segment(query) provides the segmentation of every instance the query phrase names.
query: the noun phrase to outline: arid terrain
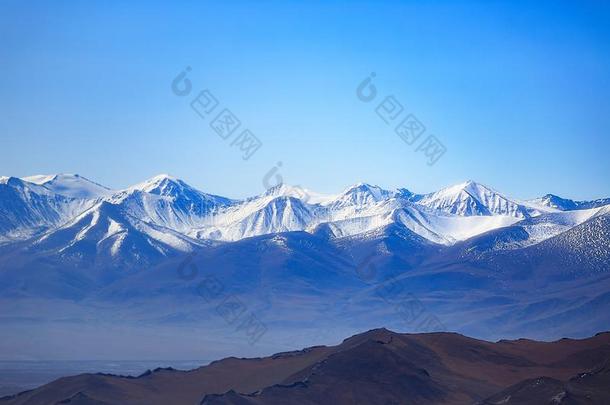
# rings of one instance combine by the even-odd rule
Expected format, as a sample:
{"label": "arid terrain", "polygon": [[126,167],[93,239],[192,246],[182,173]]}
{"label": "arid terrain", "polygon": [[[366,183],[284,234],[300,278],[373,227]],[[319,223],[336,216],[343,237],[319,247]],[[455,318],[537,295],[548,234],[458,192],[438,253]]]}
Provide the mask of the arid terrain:
{"label": "arid terrain", "polygon": [[227,358],[190,371],[158,369],[134,378],[103,374],[85,374],[62,378],[36,389],[0,400],[3,405],[94,404],[283,404],[509,404],[610,404],[610,333],[606,332],[582,340],[564,339],[552,342],[541,342],[525,339],[490,342],[475,339],[452,333],[401,334],[384,329],[375,329],[349,338],[336,346],[316,346],[293,352],[279,353],[269,357],[247,359]]}

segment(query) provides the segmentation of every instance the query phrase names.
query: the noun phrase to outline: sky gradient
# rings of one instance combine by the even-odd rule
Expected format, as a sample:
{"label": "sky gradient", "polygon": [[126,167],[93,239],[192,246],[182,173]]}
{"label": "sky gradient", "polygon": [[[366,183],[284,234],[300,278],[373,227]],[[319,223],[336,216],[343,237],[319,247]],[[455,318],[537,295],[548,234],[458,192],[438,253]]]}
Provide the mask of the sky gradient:
{"label": "sky gradient", "polygon": [[[389,188],[405,187],[417,192],[427,192],[472,178],[520,199],[550,192],[575,199],[610,197],[610,7],[607,2],[489,2],[341,1],[183,2],[177,5],[152,2],[38,2],[3,1],[0,7],[0,175],[23,176],[46,173],[77,173],[113,188],[125,187],[160,173],[170,173],[207,192],[239,198],[264,192],[262,178],[281,160],[283,181],[322,192],[337,192],[351,184],[363,181]],[[209,118],[202,119],[188,106],[195,94],[207,88],[218,98],[221,108],[229,108],[264,144],[251,159],[244,161],[238,150],[211,130]],[[428,166],[424,155],[402,141],[374,112],[379,100],[391,94],[448,148],[436,165]],[[171,81],[187,66],[191,66],[192,95],[178,98],[171,90]],[[356,98],[356,87],[373,71],[379,95],[371,104]]]}

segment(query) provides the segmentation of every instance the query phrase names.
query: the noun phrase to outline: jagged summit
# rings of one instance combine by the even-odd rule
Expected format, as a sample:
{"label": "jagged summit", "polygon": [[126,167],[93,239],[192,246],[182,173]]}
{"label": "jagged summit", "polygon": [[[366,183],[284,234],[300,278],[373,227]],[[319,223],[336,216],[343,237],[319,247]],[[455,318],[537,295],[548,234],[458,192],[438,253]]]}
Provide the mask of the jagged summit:
{"label": "jagged summit", "polygon": [[174,194],[181,189],[192,188],[182,180],[168,174],[160,174],[135,185],[128,189],[139,190],[155,194],[164,195],[169,195]]}
{"label": "jagged summit", "polygon": [[419,204],[451,214],[466,216],[479,215],[503,215],[521,218],[529,217],[532,214],[528,208],[517,201],[505,196],[489,187],[471,180],[447,187],[436,192],[424,195],[414,200]]}
{"label": "jagged summit", "polygon": [[346,188],[342,194],[344,195],[348,194],[361,193],[369,193],[373,195],[379,200],[385,196],[393,194],[393,192],[382,188],[380,186],[374,185],[368,183],[360,182]]}
{"label": "jagged summit", "polygon": [[[160,174],[126,189],[114,191],[76,174],[33,175],[22,179],[3,177],[0,182],[1,210],[5,213],[0,228],[4,232],[0,237],[1,243],[24,239],[50,231],[67,222],[102,199],[120,207],[122,212],[147,224],[198,239],[234,241],[249,237],[281,232],[302,231],[312,232],[324,228],[335,238],[361,235],[394,224],[427,239],[433,243],[449,245],[489,231],[511,225],[521,220],[564,211],[578,211],[582,207],[601,206],[605,200],[594,202],[577,202],[558,208],[558,197],[549,194],[540,200],[523,202],[509,197],[483,184],[470,180],[427,194],[416,194],[406,189],[388,190],[378,186],[362,182],[353,185],[336,195],[319,194],[298,186],[291,186],[283,183],[270,188],[259,195],[245,200],[234,200],[202,192],[170,174]],[[544,217],[547,225],[529,224],[527,229],[536,230],[529,242],[537,242],[577,225],[591,217],[595,212],[590,212],[585,215]]]}
{"label": "jagged summit", "polygon": [[329,203],[336,207],[361,206],[372,204],[394,197],[396,193],[392,191],[386,190],[378,186],[365,183],[358,183],[345,189],[342,193]]}

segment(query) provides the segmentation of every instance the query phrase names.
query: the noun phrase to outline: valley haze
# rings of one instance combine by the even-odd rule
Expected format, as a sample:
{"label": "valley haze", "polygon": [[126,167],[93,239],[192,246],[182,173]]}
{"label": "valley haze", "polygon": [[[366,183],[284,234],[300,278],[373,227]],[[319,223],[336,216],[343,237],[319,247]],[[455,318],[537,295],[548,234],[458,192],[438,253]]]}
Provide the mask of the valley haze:
{"label": "valley haze", "polygon": [[[331,196],[280,183],[254,198],[236,199],[209,194],[169,175],[159,175],[125,189],[113,190],[79,175],[59,174],[0,178],[0,301],[1,339],[0,356],[5,360],[110,360],[119,358],[173,364],[192,359],[216,359],[228,356],[260,356],[317,344],[336,344],[349,335],[380,326],[406,332],[457,332],[483,339],[529,338],[547,340],[590,337],[610,326],[610,199],[577,201],[546,193],[532,200],[519,200],[471,180],[424,195],[404,189],[390,190],[361,182]],[[44,379],[33,375],[29,381]]]}

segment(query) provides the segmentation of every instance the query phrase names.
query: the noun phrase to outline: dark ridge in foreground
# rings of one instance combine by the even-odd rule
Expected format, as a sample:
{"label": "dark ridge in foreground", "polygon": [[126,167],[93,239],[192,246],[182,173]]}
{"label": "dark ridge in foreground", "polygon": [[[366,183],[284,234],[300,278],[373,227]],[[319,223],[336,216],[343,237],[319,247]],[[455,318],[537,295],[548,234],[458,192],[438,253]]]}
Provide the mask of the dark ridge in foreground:
{"label": "dark ridge in foreground", "polygon": [[400,334],[384,329],[376,329],[349,338],[336,346],[317,346],[298,351],[277,354],[269,357],[250,359],[227,358],[190,371],[156,369],[133,378],[103,374],[85,374],[62,378],[36,389],[0,399],[0,404],[69,404],[73,405],[146,404],[204,404],[208,405],[227,404],[241,405],[268,404],[280,405],[307,404],[479,404],[610,404],[610,333],[606,332],[587,339],[563,339],[553,342],[541,342],[523,339],[511,341],[487,342],[452,333]]}

